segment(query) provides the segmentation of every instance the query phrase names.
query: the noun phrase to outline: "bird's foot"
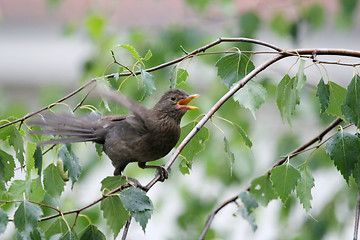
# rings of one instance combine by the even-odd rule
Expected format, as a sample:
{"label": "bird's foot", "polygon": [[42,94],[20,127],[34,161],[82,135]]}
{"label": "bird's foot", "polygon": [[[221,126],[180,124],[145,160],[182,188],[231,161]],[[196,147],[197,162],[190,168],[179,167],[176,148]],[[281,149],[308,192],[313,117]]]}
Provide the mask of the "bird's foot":
{"label": "bird's foot", "polygon": [[159,177],[159,181],[164,182],[167,178],[168,180],[168,170],[166,170],[166,168],[162,166],[157,166],[158,173],[160,178]]}
{"label": "bird's foot", "polygon": [[165,167],[156,165],[147,165],[143,162],[138,162],[138,166],[143,169],[150,168],[156,168],[159,175],[159,181],[164,182],[168,177],[168,171]]}
{"label": "bird's foot", "polygon": [[126,176],[124,176],[127,183],[134,187],[139,188],[145,191],[148,191],[148,188],[142,185],[137,179]]}

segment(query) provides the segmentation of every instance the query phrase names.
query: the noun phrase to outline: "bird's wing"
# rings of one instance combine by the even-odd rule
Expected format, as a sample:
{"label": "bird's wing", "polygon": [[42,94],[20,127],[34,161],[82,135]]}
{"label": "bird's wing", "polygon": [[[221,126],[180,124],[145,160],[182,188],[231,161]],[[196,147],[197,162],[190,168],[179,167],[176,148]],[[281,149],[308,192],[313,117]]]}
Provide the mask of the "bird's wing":
{"label": "bird's wing", "polygon": [[122,120],[126,118],[127,121],[136,128],[140,130],[138,131],[144,132],[142,131],[147,131],[147,124],[148,126],[147,119],[148,109],[143,106],[137,102],[133,100],[118,92],[112,91],[99,91],[99,94],[104,97],[120,104],[130,110],[133,114],[133,116],[126,116],[122,119],[121,116],[115,117],[110,121],[117,121]]}

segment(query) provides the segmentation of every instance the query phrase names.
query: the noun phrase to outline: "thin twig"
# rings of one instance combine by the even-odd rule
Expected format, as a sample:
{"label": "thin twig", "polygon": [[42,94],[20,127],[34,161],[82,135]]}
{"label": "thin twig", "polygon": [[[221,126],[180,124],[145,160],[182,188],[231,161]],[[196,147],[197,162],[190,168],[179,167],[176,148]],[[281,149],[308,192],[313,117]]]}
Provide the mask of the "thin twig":
{"label": "thin twig", "polygon": [[[296,156],[315,143],[319,141],[321,142],[324,136],[334,128],[338,126],[342,121],[342,119],[338,118],[331,123],[320,133],[315,137],[293,151],[287,155],[290,157],[285,157],[281,159],[275,164],[267,171],[268,173],[274,168],[283,164],[288,158],[292,158]],[[201,235],[199,239],[199,240],[203,240],[207,232],[208,231],[215,216],[222,208],[231,203],[236,201],[237,200],[239,195],[237,195],[227,200],[214,210],[209,216]],[[250,192],[251,188],[251,187],[250,186],[245,190]]]}
{"label": "thin twig", "polygon": [[[145,70],[146,72],[150,72],[158,70],[172,65],[180,62],[188,58],[194,57],[195,56],[200,53],[204,52],[208,49],[220,44],[223,42],[247,42],[263,46],[274,50],[277,52],[282,52],[282,49],[276,46],[266,42],[254,39],[244,38],[218,38],[218,39],[211,43],[197,49],[182,57],[173,60]],[[124,76],[137,75],[141,74],[141,71],[136,71],[132,72],[121,73],[117,76]],[[118,75],[115,73],[104,76],[107,78],[113,78]]]}
{"label": "thin twig", "polygon": [[127,221],[123,231],[123,234],[121,240],[125,240],[127,236],[129,228],[130,228],[130,226],[132,218],[130,217]]}
{"label": "thin twig", "polygon": [[[322,131],[322,132],[312,139],[303,145],[289,153],[288,156],[291,158],[296,156],[306,149],[310,146],[317,142],[321,142],[324,136],[330,131],[334,128],[338,126],[342,121],[342,119],[340,118],[336,118],[333,122],[329,124],[327,128]],[[279,161],[268,170],[268,173],[274,168],[283,164],[283,163],[289,158],[286,156]]]}
{"label": "thin twig", "polygon": [[203,240],[204,239],[207,232],[210,227],[213,220],[217,213],[221,210],[226,206],[231,203],[235,202],[238,198],[238,196],[236,196],[229,199],[223,203],[212,212],[209,216],[203,231],[200,237],[199,236],[199,240]]}
{"label": "thin twig", "polygon": [[359,192],[357,200],[356,211],[355,222],[354,229],[354,233],[353,240],[357,240],[358,238],[359,225],[360,211],[360,192]]}

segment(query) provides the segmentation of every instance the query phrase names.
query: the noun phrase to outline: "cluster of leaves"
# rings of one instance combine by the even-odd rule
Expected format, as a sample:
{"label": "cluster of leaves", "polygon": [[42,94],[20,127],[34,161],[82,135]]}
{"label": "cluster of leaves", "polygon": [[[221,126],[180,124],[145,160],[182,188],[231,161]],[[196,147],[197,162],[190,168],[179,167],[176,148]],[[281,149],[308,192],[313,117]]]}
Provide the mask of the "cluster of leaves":
{"label": "cluster of leaves", "polygon": [[[311,207],[310,200],[312,199],[311,194],[311,189],[314,185],[314,179],[311,174],[305,163],[297,168],[291,165],[287,160],[285,164],[275,167],[268,173],[261,177],[254,179],[251,184],[250,192],[243,192],[238,196],[242,203],[239,208],[238,212],[251,224],[254,231],[257,228],[253,214],[254,209],[258,208],[258,202],[263,205],[266,206],[270,200],[279,198],[285,203],[295,188],[298,196],[306,211],[309,211]],[[296,105],[300,103],[300,93],[305,83],[306,79],[304,72],[305,61],[301,59],[298,72],[292,79],[287,73],[278,84],[276,92],[276,100],[282,119],[287,121],[291,125],[291,118],[295,110]],[[244,77],[250,71],[254,70],[254,65],[246,55],[241,53],[224,56],[217,62],[218,74],[225,85],[230,88]],[[254,81],[250,81],[232,98],[245,108],[249,109],[254,117],[257,109],[265,102],[267,93],[265,88],[261,84]],[[249,148],[252,146],[251,141],[247,137],[243,139]]]}
{"label": "cluster of leaves", "polygon": [[[273,168],[269,172],[262,176],[253,180],[251,184],[250,191],[241,193],[238,198],[243,203],[238,210],[241,214],[252,226],[254,230],[257,228],[253,214],[254,209],[260,204],[266,206],[271,200],[279,198],[285,205],[294,190],[307,213],[311,210],[311,201],[312,199],[311,190],[314,186],[314,179],[306,162],[296,167],[289,162],[291,155],[288,159],[282,164]],[[327,85],[321,78],[317,87],[317,96],[319,101],[321,114],[326,113],[338,117],[359,128],[360,124],[360,109],[359,102],[360,90],[359,75],[355,75],[349,85],[347,90],[339,85],[330,81]],[[346,132],[341,127],[338,132],[329,139],[326,143],[326,151],[346,181],[352,176],[360,188],[359,171],[360,142],[358,134],[353,134]],[[296,76],[292,77],[286,74],[279,83],[276,89],[276,103],[279,109],[282,119],[291,125],[291,120],[297,105],[300,104],[300,97],[301,91],[306,82],[306,77],[304,73],[305,60],[300,60],[299,68]],[[229,55],[223,57],[217,62],[218,74],[225,85],[230,88],[244,77],[246,73],[254,69],[254,66],[248,58],[242,53]],[[250,110],[255,119],[255,112],[265,100],[266,96],[266,89],[259,83],[250,80],[247,85],[234,95],[234,99],[239,102],[242,106]],[[225,141],[225,148],[228,153],[231,151]],[[251,148],[251,143],[247,145]]]}

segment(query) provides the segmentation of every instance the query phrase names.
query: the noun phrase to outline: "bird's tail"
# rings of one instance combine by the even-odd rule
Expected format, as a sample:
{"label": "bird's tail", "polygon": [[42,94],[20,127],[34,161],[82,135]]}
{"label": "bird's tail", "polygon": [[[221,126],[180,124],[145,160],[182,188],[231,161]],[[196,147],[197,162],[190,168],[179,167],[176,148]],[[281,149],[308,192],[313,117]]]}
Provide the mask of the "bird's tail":
{"label": "bird's tail", "polygon": [[36,135],[41,135],[60,136],[60,138],[53,139],[46,141],[41,142],[37,145],[40,146],[51,144],[67,143],[82,142],[93,141],[98,143],[102,143],[104,137],[101,131],[102,127],[99,125],[99,121],[100,117],[93,115],[89,115],[83,118],[79,118],[72,115],[66,114],[52,114],[48,113],[44,114],[41,114],[39,119],[28,122],[30,126],[38,126],[43,129],[39,131],[34,131],[30,133]]}

